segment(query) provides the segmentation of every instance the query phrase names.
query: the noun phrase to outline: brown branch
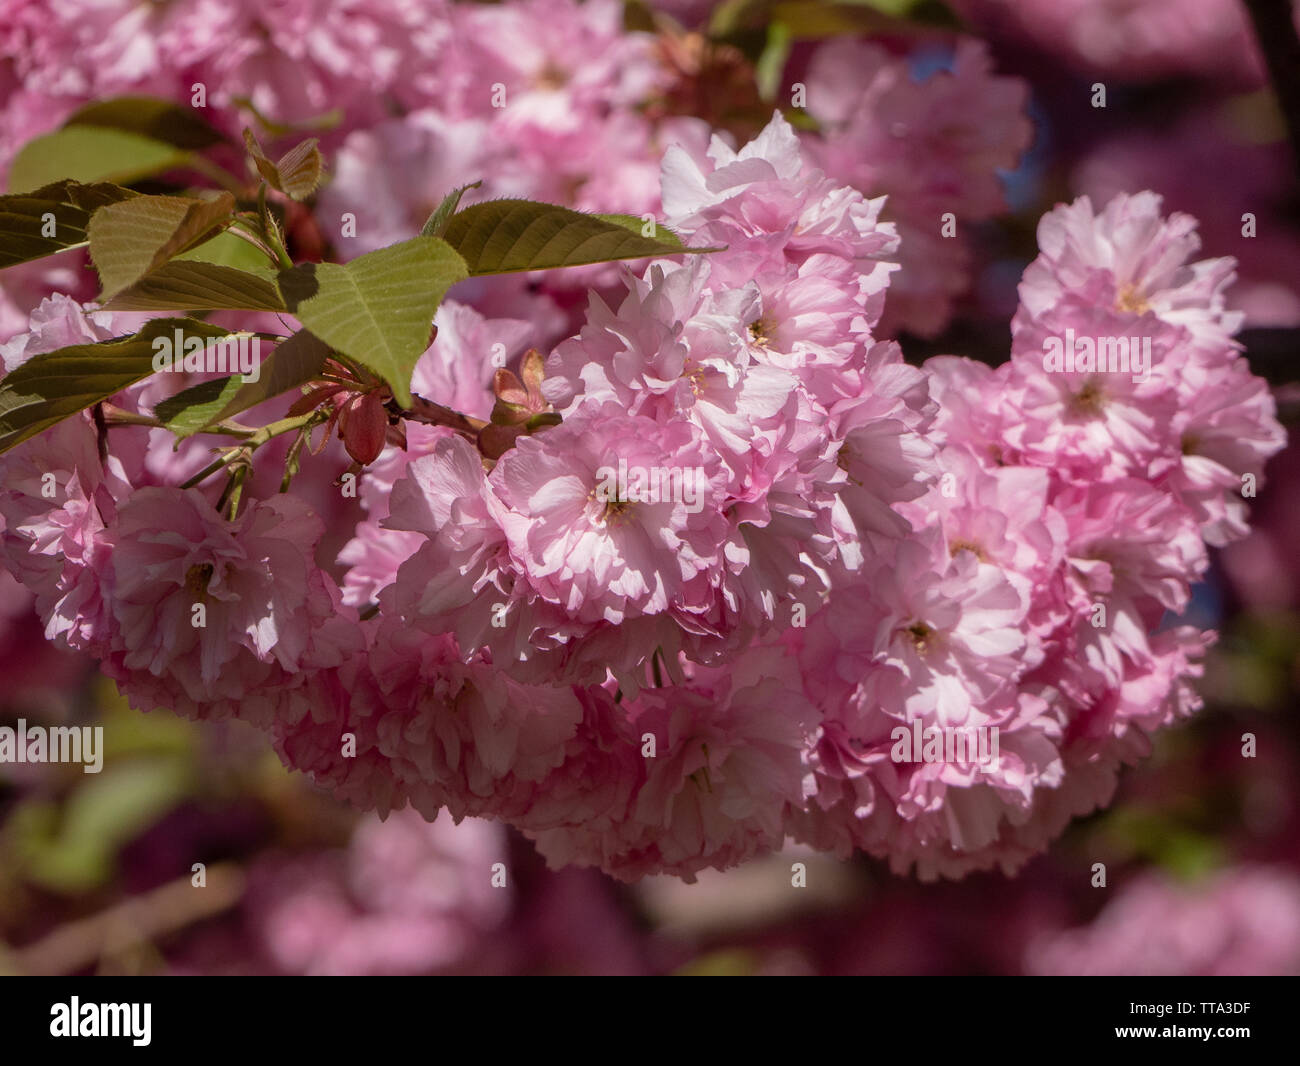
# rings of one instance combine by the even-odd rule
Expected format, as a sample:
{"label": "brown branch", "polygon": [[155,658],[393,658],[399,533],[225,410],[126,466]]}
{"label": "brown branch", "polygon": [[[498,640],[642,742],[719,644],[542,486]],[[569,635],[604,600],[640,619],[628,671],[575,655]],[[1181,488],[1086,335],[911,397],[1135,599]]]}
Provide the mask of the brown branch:
{"label": "brown branch", "polygon": [[428,424],[446,426],[473,437],[488,424],[486,421],[468,416],[412,393],[412,406],[408,409],[403,409],[396,405],[395,401],[389,403],[389,410],[401,417]]}
{"label": "brown branch", "polygon": [[208,867],[206,887],[194,887],[189,874],[150,892],[128,898],[97,914],[62,925],[34,944],[6,952],[6,963],[20,974],[51,976],[74,974],[93,965],[104,956],[118,953],[134,945],[156,940],[234,906],[243,895],[245,879],[241,870],[231,863]]}

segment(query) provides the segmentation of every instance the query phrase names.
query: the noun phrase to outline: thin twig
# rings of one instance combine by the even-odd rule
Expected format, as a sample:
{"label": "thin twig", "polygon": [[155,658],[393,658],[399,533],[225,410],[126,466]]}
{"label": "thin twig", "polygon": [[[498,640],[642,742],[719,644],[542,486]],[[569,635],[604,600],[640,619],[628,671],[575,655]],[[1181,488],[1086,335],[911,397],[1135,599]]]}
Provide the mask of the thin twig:
{"label": "thin twig", "polygon": [[163,428],[164,424],[156,417],[127,411],[105,401],[101,405],[105,425],[109,427],[125,425],[142,426],[153,428]]}
{"label": "thin twig", "polygon": [[186,164],[191,169],[217,183],[237,197],[244,196],[247,186],[234,175],[202,156],[194,153],[187,159]]}
{"label": "thin twig", "polygon": [[[240,444],[231,447],[201,471],[182,484],[181,489],[193,488],[213,474],[243,457],[251,457],[252,452],[275,437],[298,430],[306,426],[313,426],[325,420],[326,416],[321,410],[316,409],[300,415],[286,418],[266,425],[254,431]],[[241,431],[246,427],[238,427]]]}
{"label": "thin twig", "polygon": [[490,423],[483,420],[465,415],[452,409],[428,400],[416,394],[412,394],[412,406],[408,409],[403,409],[393,404],[389,409],[404,418],[428,424],[445,426],[466,434],[473,436]]}
{"label": "thin twig", "polygon": [[261,240],[240,225],[241,219],[237,218],[225,231],[247,242],[264,254],[273,264],[278,265],[279,261],[277,254]]}
{"label": "thin twig", "polygon": [[[228,909],[239,902],[244,890],[245,878],[241,870],[231,863],[208,867],[205,888],[194,887],[188,875],[145,894],[131,897],[95,915],[60,926],[35,943],[12,952],[10,959],[20,973],[52,976],[72,974],[90,967],[110,949],[122,950],[124,938],[139,943],[156,940]],[[129,930],[130,936],[124,937],[123,930]]]}

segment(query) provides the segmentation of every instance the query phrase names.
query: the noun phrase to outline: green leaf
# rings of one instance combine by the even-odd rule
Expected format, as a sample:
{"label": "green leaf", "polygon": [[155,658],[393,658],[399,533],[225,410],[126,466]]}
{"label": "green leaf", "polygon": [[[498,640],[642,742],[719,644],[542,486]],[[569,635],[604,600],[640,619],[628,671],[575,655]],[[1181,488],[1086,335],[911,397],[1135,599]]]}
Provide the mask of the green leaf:
{"label": "green leaf", "polygon": [[222,414],[245,384],[239,376],[232,375],[199,383],[157,403],[154,409],[155,416],[179,438],[184,439],[222,421]]}
{"label": "green leaf", "polygon": [[583,214],[560,206],[530,201],[506,199],[472,205],[452,216],[443,238],[463,256],[471,275],[508,273],[714,250],[684,248],[679,239],[653,239],[640,236],[641,220],[628,216],[600,216]]}
{"label": "green leaf", "polygon": [[768,28],[766,44],[755,66],[755,74],[758,90],[763,100],[770,102],[774,100],[781,88],[782,76],[792,49],[789,28],[783,23],[773,21]]}
{"label": "green leaf", "polygon": [[924,10],[943,7],[932,0],[840,0],[841,3],[868,7],[895,18],[912,17],[918,13],[916,9],[923,9],[920,13],[930,17],[937,17],[933,12]]}
{"label": "green leaf", "polygon": [[735,38],[748,31],[763,31],[772,23],[784,24],[792,41],[821,38],[845,34],[875,33],[912,35],[932,32],[934,27],[960,28],[961,23],[946,5],[935,0],[724,0],[713,9],[707,32],[712,39]]}
{"label": "green leaf", "polygon": [[[40,258],[88,242],[87,230],[92,212],[105,205],[137,196],[136,192],[108,183],[86,184],[70,181],[62,181],[26,194],[13,194],[0,197],[0,268]],[[52,235],[49,224],[51,214],[53,218]]]}
{"label": "green leaf", "polygon": [[221,192],[212,197],[191,201],[188,209],[172,233],[155,254],[154,262],[159,265],[186,250],[209,239],[216,230],[223,230],[233,217],[236,205],[235,198],[228,192]]}
{"label": "green leaf", "polygon": [[310,130],[319,132],[332,130],[338,127],[345,117],[344,111],[338,107],[319,115],[292,122],[285,122],[274,119],[261,112],[249,97],[241,95],[233,95],[230,102],[238,108],[249,111],[265,131],[273,137],[278,137]]}
{"label": "green leaf", "polygon": [[753,23],[770,8],[773,0],[724,0],[712,10],[708,26],[708,36],[712,38],[726,37]]}
{"label": "green leaf", "polygon": [[102,300],[110,297],[159,267],[175,255],[200,242],[215,229],[226,225],[234,213],[235,202],[230,193],[221,193],[212,199],[202,200],[164,196],[143,196],[107,206],[94,214],[89,225],[90,254],[99,273],[103,287]]}
{"label": "green leaf", "polygon": [[173,145],[125,131],[92,126],[69,126],[33,140],[23,147],[15,158],[9,172],[8,185],[10,193],[33,190],[66,179],[89,183],[105,181],[125,184],[178,166],[188,159],[189,153]]}
{"label": "green leaf", "polygon": [[888,0],[842,0],[838,3],[827,3],[822,0],[781,0],[770,7],[770,19],[785,26],[791,41],[824,39],[829,37],[870,33],[911,36],[932,34],[934,27],[956,28],[961,25],[948,9],[939,4],[892,2]]}
{"label": "green leaf", "polygon": [[429,346],[431,323],[439,303],[449,287],[468,275],[464,261],[447,243],[436,238],[422,236],[361,256],[345,264],[305,264],[280,272],[279,285],[287,307],[319,340],[379,373],[386,380],[401,405],[411,406],[410,379],[414,365]]}
{"label": "green leaf", "polygon": [[34,801],[16,810],[12,830],[19,868],[27,879],[57,892],[82,893],[108,881],[119,849],[162,816],[190,791],[191,769],[188,760],[170,756],[136,758],[95,775],[87,775],[66,800],[61,811],[48,801]]}
{"label": "green leaf", "polygon": [[[624,214],[599,214],[592,216],[602,220],[625,228],[643,237],[646,221],[640,216]],[[670,229],[657,223],[652,223],[654,231],[653,239],[671,246],[680,251],[687,251],[678,235]]]}
{"label": "green leaf", "polygon": [[194,109],[161,98],[139,95],[130,95],[89,103],[80,108],[67,119],[63,126],[88,126],[112,129],[131,133],[182,149],[193,150],[208,148],[225,140],[222,134],[195,113]]}
{"label": "green leaf", "polygon": [[448,222],[455,212],[464,193],[471,189],[479,188],[482,184],[482,180],[459,187],[448,194],[422,227],[421,236],[442,237]]}
{"label": "green leaf", "polygon": [[175,260],[206,262],[256,273],[267,269],[268,261],[266,254],[253,244],[228,229],[174,257]]}
{"label": "green leaf", "polygon": [[279,344],[262,366],[258,382],[244,382],[237,375],[201,383],[158,403],[153,411],[178,437],[184,438],[212,427],[268,400],[282,394],[319,376],[330,349],[308,331],[302,330]]}
{"label": "green leaf", "polygon": [[172,260],[147,274],[138,282],[120,291],[103,305],[106,310],[137,311],[164,310],[177,311],[223,310],[232,309],[277,312],[286,310],[271,271],[255,273],[209,263]]}
{"label": "green leaf", "polygon": [[0,380],[0,453],[154,373],[154,338],[173,337],[177,329],[186,337],[214,338],[228,335],[228,330],[188,318],[173,318],[148,321],[136,335],[96,343],[76,345],[32,357]]}
{"label": "green leaf", "polygon": [[92,684],[92,690],[87,697],[99,711],[98,720],[104,727],[104,765],[114,765],[136,755],[183,757],[189,759],[196,757],[202,745],[201,725],[196,721],[169,714],[143,714],[131,707],[114,682],[100,674]]}

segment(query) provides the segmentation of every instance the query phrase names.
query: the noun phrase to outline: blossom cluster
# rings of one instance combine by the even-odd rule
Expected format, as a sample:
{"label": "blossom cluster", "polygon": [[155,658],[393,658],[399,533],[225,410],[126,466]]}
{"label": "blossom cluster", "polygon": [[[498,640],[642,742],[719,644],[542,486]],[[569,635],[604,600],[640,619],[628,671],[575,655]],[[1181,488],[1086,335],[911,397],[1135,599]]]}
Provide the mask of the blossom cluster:
{"label": "blossom cluster", "polygon": [[1019,79],[995,76],[985,47],[973,38],[958,43],[948,72],[922,80],[914,78],[906,65],[879,45],[839,38],[816,51],[806,81],[809,111],[821,125],[820,133],[806,137],[808,149],[830,175],[871,195],[888,194],[888,216],[896,221],[902,242],[898,257],[901,268],[893,284],[885,322],[888,332],[903,328],[922,336],[936,336],[951,319],[954,301],[968,289],[972,253],[964,237],[965,228],[1006,210],[998,171],[1013,171],[1033,132],[1025,111],[1029,89]]}
{"label": "blossom cluster", "polygon": [[[431,825],[411,810],[382,822],[372,818],[359,823],[344,852],[325,851],[300,855],[266,855],[252,866],[246,906],[249,938],[276,972],[300,975],[405,975],[441,970],[463,961],[508,915],[512,901],[506,878],[507,851],[501,826],[468,820],[457,827],[444,817]],[[493,866],[498,870],[496,889],[489,884]]]}
{"label": "blossom cluster", "polygon": [[[1219,80],[1234,86],[1254,86],[1263,81],[1263,63],[1250,30],[1248,12],[1232,0],[1056,0],[953,0],[953,7],[977,28],[996,26],[1013,39],[1032,41],[1083,71],[1143,82],[1184,75]],[[1300,23],[1300,7],[1295,7],[1296,18]]]}
{"label": "blossom cluster", "polygon": [[[480,421],[504,402],[494,372],[503,356],[528,381],[520,402],[550,423],[485,450],[452,427],[409,420],[379,440],[350,497],[334,481],[347,462],[337,445],[304,460],[290,492],[275,492],[287,441],[256,451],[238,508],[212,482],[185,487],[211,458],[201,440],[81,412],[0,457],[0,559],[33,596],[49,639],[94,656],[136,708],[248,721],[270,735],[282,759],[361,808],[504,821],[526,833],[553,865],[593,865],[622,880],[732,866],[793,840],[845,856],[859,849],[926,878],[1023,865],[1075,817],[1108,803],[1120,768],[1147,752],[1150,735],[1199,707],[1192,684],[1213,634],[1180,622],[1212,547],[1240,539],[1265,462],[1285,444],[1269,390],[1243,360],[1225,295],[1234,262],[1197,258],[1196,222],[1146,193],[1061,205],[1043,218],[1012,323],[1010,359],[995,368],[953,355],[908,365],[895,332],[938,333],[970,276],[969,249],[942,234],[941,217],[978,222],[1004,209],[997,170],[1013,166],[1029,140],[1023,85],[995,75],[980,45],[959,45],[951,70],[917,81],[903,58],[874,45],[829,44],[815,52],[805,88],[817,132],[798,133],[779,112],[747,145],[670,106],[679,89],[660,36],[625,32],[614,0],[527,0],[497,5],[379,3],[100,5],[93,20],[42,16],[43,5],[15,3],[5,31],[17,83],[0,120],[6,146],[15,122],[56,122],[82,99],[126,89],[182,97],[197,78],[284,120],[340,105],[346,120],[327,140],[339,163],[315,210],[321,227],[356,216],[336,249],[346,258],[412,234],[450,188],[484,177],[473,196],[522,196],[656,217],[702,253],[495,287],[471,278],[438,307],[435,338],[414,370],[413,393]],[[0,352],[7,373],[40,353],[129,334],[149,316],[104,311],[63,291],[45,297]],[[1056,370],[1044,354],[1066,340],[1151,354],[1141,376],[1092,363]],[[114,408],[145,423],[173,384],[150,379],[112,398]],[[951,730],[997,738],[952,757],[930,758],[928,740]]]}
{"label": "blossom cluster", "polygon": [[[1230,259],[1189,260],[1199,245],[1189,216],[1162,217],[1157,195],[1117,196],[1098,213],[1086,197],[1048,213],[1039,226],[1040,255],[1024,272],[1009,361],[995,368],[956,357],[932,358],[925,368],[936,417],[940,476],[923,497],[898,506],[911,531],[852,580],[833,588],[826,608],[800,639],[804,676],[827,712],[812,758],[814,797],[793,821],[801,838],[844,852],[855,846],[888,858],[896,868],[951,875],[996,865],[1012,871],[1076,817],[1109,801],[1119,767],[1147,753],[1150,732],[1196,710],[1200,702],[1190,684],[1212,634],[1176,622],[1207,564],[1206,549],[1244,536],[1244,509],[1266,461],[1285,442],[1266,383],[1251,373],[1232,338],[1240,317],[1224,310],[1223,290],[1233,275]],[[893,729],[920,716],[928,727],[999,728],[999,758],[983,765],[899,765],[891,758]],[[1043,353],[1068,330],[1099,345],[1111,337],[1151,338],[1154,361],[1144,380],[1106,368],[1051,372]]]}
{"label": "blossom cluster", "polygon": [[[492,5],[408,0],[314,0],[270,5],[242,0],[179,0],[156,10],[121,0],[87,6],[74,0],[6,0],[0,9],[0,113],[0,173],[23,143],[58,126],[83,104],[115,95],[147,93],[192,106],[200,90],[201,114],[228,135],[238,136],[242,107],[281,123],[312,123],[328,113],[336,122],[320,134],[335,160],[333,179],[321,192],[317,218],[341,257],[350,258],[413,234],[451,188],[481,180],[463,202],[507,196],[561,203],[582,210],[660,215],[659,160],[672,143],[706,150],[714,117],[720,125],[732,111],[765,120],[751,72],[666,19],[655,32],[625,30],[620,0],[518,0]],[[949,67],[917,81],[906,54],[849,42],[831,42],[817,50],[798,102],[821,129],[804,137],[823,170],[869,196],[889,195],[904,242],[900,290],[884,327],[933,335],[946,323],[976,269],[964,233],[942,240],[930,211],[952,211],[963,225],[1005,211],[996,171],[1013,168],[1028,142],[1027,89],[1018,79],[994,76],[985,46],[967,38],[953,48]],[[535,320],[551,341],[578,327],[588,284],[617,282],[610,270],[571,270],[541,277],[539,293],[506,279],[480,283],[475,299],[484,310]],[[74,292],[71,271],[38,265],[11,272],[0,300],[0,339],[20,330],[33,288]]]}
{"label": "blossom cluster", "polygon": [[[1049,213],[1039,229],[1040,256],[1024,273],[1010,360],[996,369],[951,356],[908,367],[896,343],[875,338],[899,241],[876,201],[825,176],[780,116],[739,152],[717,137],[702,155],[674,145],[663,159],[663,201],[672,225],[695,244],[724,250],[631,272],[616,307],[594,295],[582,330],[551,351],[540,390],[560,424],[521,438],[492,463],[450,429],[415,425],[363,475],[357,536],[342,549],[342,582],[314,561],[324,523],[296,494],[254,497],[233,520],[216,511],[210,489],[177,487],[196,460],[156,430],[101,454],[89,413],[66,421],[4,459],[4,558],[35,595],[50,636],[94,654],[136,706],[250,720],[272,734],[283,758],[362,806],[503,819],[524,830],[552,862],[596,865],[621,878],[733,865],[793,837],[843,854],[858,847],[928,876],[1024,862],[1075,816],[1108,801],[1119,767],[1145,752],[1149,734],[1198,706],[1189,683],[1210,634],[1161,620],[1184,609],[1207,552],[1245,532],[1243,487],[1283,443],[1267,389],[1240,357],[1223,299],[1231,261],[1197,260],[1193,220],[1162,215],[1155,195],[1119,196],[1098,213],[1085,198]],[[449,301],[439,311],[440,334],[416,370],[416,386],[472,412],[490,405],[483,355],[490,337],[525,343],[528,328]],[[1044,366],[1045,339],[1063,333],[1150,337],[1155,357],[1144,381],[1104,370],[1051,373]],[[6,368],[78,336],[116,336],[125,326],[62,297],[39,308],[31,330],[5,347]],[[996,729],[992,759],[896,757],[896,728]],[[690,472],[697,493],[599,492],[610,468]],[[125,408],[147,409],[149,384],[118,398]]]}
{"label": "blossom cluster", "polygon": [[1036,975],[1124,975],[1237,976],[1264,974],[1293,975],[1300,971],[1300,879],[1286,866],[1247,864],[1229,867],[1189,884],[1150,872],[1126,886],[1089,926],[1042,935],[1028,945],[1025,970]]}

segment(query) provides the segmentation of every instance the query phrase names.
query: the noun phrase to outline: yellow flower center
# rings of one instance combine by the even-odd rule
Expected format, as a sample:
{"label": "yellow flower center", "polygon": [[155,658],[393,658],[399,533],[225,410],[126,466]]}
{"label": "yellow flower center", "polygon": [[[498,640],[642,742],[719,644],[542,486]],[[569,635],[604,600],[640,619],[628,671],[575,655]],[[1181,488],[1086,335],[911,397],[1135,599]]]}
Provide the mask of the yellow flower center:
{"label": "yellow flower center", "polygon": [[987,556],[983,549],[978,543],[965,539],[956,539],[950,542],[950,556],[956,556],[961,550],[970,551],[982,562],[987,562]]}
{"label": "yellow flower center", "polygon": [[195,564],[189,568],[186,575],[186,591],[194,601],[206,602],[208,588],[215,569],[211,563]]}
{"label": "yellow flower center", "polygon": [[752,341],[756,346],[764,348],[770,347],[770,338],[775,329],[775,324],[764,315],[749,326],[749,331]]}
{"label": "yellow flower center", "polygon": [[1129,283],[1121,286],[1116,303],[1117,309],[1140,314],[1148,310],[1149,305],[1137,285]]}
{"label": "yellow flower center", "polygon": [[1089,380],[1074,397],[1073,406],[1077,412],[1088,415],[1099,415],[1104,404],[1105,396],[1100,384],[1094,380]]}

